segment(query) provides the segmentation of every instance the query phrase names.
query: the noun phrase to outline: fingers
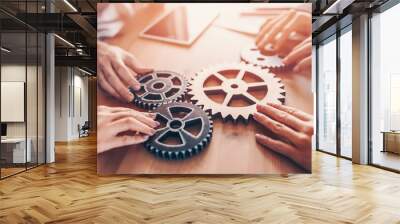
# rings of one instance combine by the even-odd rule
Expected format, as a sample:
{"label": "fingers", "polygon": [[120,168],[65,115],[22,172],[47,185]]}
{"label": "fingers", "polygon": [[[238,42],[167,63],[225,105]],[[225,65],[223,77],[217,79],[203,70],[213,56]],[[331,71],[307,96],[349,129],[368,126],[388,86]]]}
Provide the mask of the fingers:
{"label": "fingers", "polygon": [[155,119],[157,114],[155,113],[139,112],[133,110],[129,108],[119,107],[113,107],[111,111],[114,113],[119,112],[130,112],[134,111],[133,112],[141,114],[154,120]]}
{"label": "fingers", "polygon": [[149,126],[149,127],[154,128],[160,125],[159,122],[155,121],[156,115],[155,113],[151,113],[139,112],[129,108],[119,107],[108,107],[104,108],[100,107],[99,109],[99,113],[102,113],[108,115],[108,122],[113,122],[120,119],[124,118],[129,117],[136,119],[144,123]]}
{"label": "fingers", "polygon": [[149,73],[153,71],[153,69],[149,68],[147,68],[141,65],[137,59],[133,55],[129,54],[124,60],[125,64],[131,68],[129,69],[131,69],[140,75]]}
{"label": "fingers", "polygon": [[[285,25],[290,22],[291,18],[292,19],[296,12],[295,10],[290,10],[288,14],[285,17],[285,18],[275,23],[269,31],[265,36],[261,43],[262,46],[261,47],[260,51],[263,53],[270,54],[275,53],[275,49],[273,47],[277,34],[280,33]],[[264,48],[262,47],[263,45],[264,47]]]}
{"label": "fingers", "polygon": [[304,112],[299,110],[292,107],[282,105],[273,103],[269,103],[267,104],[279,110],[285,111],[286,112],[304,121],[312,121],[313,119],[312,115],[310,115]]}
{"label": "fingers", "polygon": [[[143,142],[147,140],[149,136],[153,135],[156,131],[155,128],[160,124],[154,120],[157,114],[151,113],[142,113],[128,108],[118,107],[114,107],[98,106],[98,126],[101,127],[101,136],[104,136],[100,139],[106,142],[105,146],[99,148],[98,153],[108,149],[134,144],[138,144]],[[133,136],[127,134],[128,131],[136,133]]]}
{"label": "fingers", "polygon": [[309,37],[304,39],[298,44],[298,45],[293,48],[293,50],[295,50],[301,47],[307,43],[310,42],[311,44],[311,37]]}
{"label": "fingers", "polygon": [[[152,71],[152,69],[145,68],[141,66],[135,57],[128,52],[118,47],[108,45],[98,41],[98,48],[97,52],[100,59],[98,65],[98,67],[102,69],[104,79],[102,81],[102,86],[109,90],[110,94],[114,96],[120,95],[118,98],[127,102],[131,102],[133,100],[134,96],[130,91],[128,87],[132,87],[135,91],[136,90],[140,89],[140,84],[136,78],[137,74],[144,74]],[[114,92],[108,87],[111,86]],[[113,93],[117,91],[118,94]]]}
{"label": "fingers", "polygon": [[[260,32],[266,29],[263,28],[268,25],[272,20],[276,19],[276,16],[272,17],[274,18],[267,18],[264,22],[260,27],[259,30]],[[278,15],[281,16],[283,15]]]}
{"label": "fingers", "polygon": [[128,102],[130,102],[132,101],[134,97],[132,93],[129,90],[127,86],[125,86],[113,69],[112,65],[109,63],[105,63],[102,65],[102,69],[105,74],[106,79],[108,82],[113,88],[122,98],[122,100],[124,100]]}
{"label": "fingers", "polygon": [[305,38],[310,35],[311,32],[310,27],[310,21],[311,19],[309,14],[301,12],[296,12],[292,19],[285,25],[281,31],[281,34],[279,38],[275,41],[274,48],[275,52],[281,52],[283,47],[284,48],[288,46],[287,45],[288,41],[301,42]]}
{"label": "fingers", "polygon": [[285,58],[292,50],[293,52],[293,48],[297,46],[301,41],[302,40],[298,40],[288,39],[289,40],[285,41],[284,45],[283,45],[279,48],[280,49],[275,51],[275,55],[277,55],[283,58]]}
{"label": "fingers", "polygon": [[303,12],[298,12],[295,19],[297,20],[296,27],[297,27],[296,32],[297,32],[303,35],[310,36],[310,35],[312,31],[312,17],[311,13]]}
{"label": "fingers", "polygon": [[[290,159],[303,168],[307,170],[311,170],[311,161],[306,159],[308,157],[307,155],[303,153],[302,149],[296,148],[295,147],[291,145],[278,140],[276,140],[260,134],[256,134],[256,141],[275,152],[280,154]],[[307,149],[305,150],[309,150],[311,149]]]}
{"label": "fingers", "polygon": [[154,120],[156,118],[157,114],[155,113],[143,113],[144,115],[148,117],[153,119]]}
{"label": "fingers", "polygon": [[257,111],[262,113],[275,120],[299,131],[302,131],[303,127],[307,125],[306,124],[305,122],[290,114],[284,111],[280,110],[268,105],[257,105]]}
{"label": "fingers", "polygon": [[290,34],[297,28],[296,25],[297,21],[295,18],[297,17],[295,17],[287,24],[285,26],[282,30],[279,39],[275,41],[274,47],[274,51],[276,52],[280,52],[283,47],[285,46],[288,41]]}
{"label": "fingers", "polygon": [[150,127],[146,124],[132,117],[126,117],[121,119],[120,119],[113,122],[112,123],[110,127],[111,128],[114,135],[116,135],[119,133],[129,131],[139,132],[148,135],[152,135],[156,132],[155,129],[154,129]]}
{"label": "fingers", "polygon": [[128,111],[132,111],[134,110],[129,108],[123,107],[108,107],[108,112],[112,113],[119,112]]}
{"label": "fingers", "polygon": [[[110,111],[113,112],[131,111],[138,112],[134,110],[129,108],[123,107],[110,107]],[[154,118],[156,117],[156,113],[140,112],[138,113],[144,114],[144,115],[149,117]]]}
{"label": "fingers", "polygon": [[297,132],[283,124],[272,119],[258,112],[257,112],[253,115],[255,120],[276,134],[291,142],[296,145],[303,145],[305,140],[303,135],[302,134]]}
{"label": "fingers", "polygon": [[155,119],[157,114],[155,113],[139,112],[129,108],[121,107],[114,107],[98,106],[98,112],[106,113],[111,114],[120,112],[133,113],[133,114],[136,113],[141,115],[152,119],[153,120]]}
{"label": "fingers", "polygon": [[[310,13],[299,12],[292,9],[288,13],[276,18],[272,20],[267,20],[260,30],[259,34],[256,38],[256,44],[261,53],[269,55],[275,54],[282,55],[287,55],[287,43],[294,35],[291,34],[298,34],[298,36],[310,36],[311,29],[310,22],[311,17]],[[302,40],[295,40],[296,43]],[[297,62],[301,60],[300,58]]]}
{"label": "fingers", "polygon": [[147,135],[135,135],[133,136],[126,135],[122,136],[119,136],[115,138],[111,144],[110,148],[116,148],[130,145],[134,145],[142,143],[148,140],[149,136]]}
{"label": "fingers", "polygon": [[309,71],[312,65],[312,56],[308,56],[310,57],[307,57],[300,61],[293,69],[294,72]]}
{"label": "fingers", "polygon": [[307,42],[302,42],[299,46],[294,49],[283,59],[283,63],[284,63],[287,65],[294,64],[309,56],[311,56],[312,46],[311,47],[311,42],[305,41]]}
{"label": "fingers", "polygon": [[267,35],[270,30],[274,24],[285,18],[286,15],[280,15],[280,16],[273,18],[275,19],[268,20],[262,28],[256,39],[256,44],[258,48],[260,51],[265,47],[267,40]]}
{"label": "fingers", "polygon": [[144,113],[138,113],[134,111],[130,110],[132,111],[122,111],[114,113],[110,116],[113,119],[110,121],[115,121],[126,117],[130,117],[138,120],[143,123],[152,128],[155,128],[160,125],[159,122],[156,121],[150,117],[146,116],[146,114]]}
{"label": "fingers", "polygon": [[256,134],[256,141],[268,148],[286,157],[290,157],[290,156],[295,154],[297,151],[294,147],[289,144],[283,142],[278,140],[273,139],[264,135],[258,134]]}
{"label": "fingers", "polygon": [[119,99],[123,99],[121,97],[113,88],[108,82],[108,81],[105,79],[104,74],[101,70],[102,69],[98,69],[98,82],[101,87],[109,94],[115,98]]}
{"label": "fingers", "polygon": [[140,83],[135,79],[136,74],[125,65],[124,64],[123,62],[118,60],[113,60],[112,63],[114,69],[118,75],[121,79],[126,85],[127,86],[131,87],[135,90],[139,90],[140,88]]}
{"label": "fingers", "polygon": [[106,108],[108,113],[125,112],[133,112],[142,114],[147,117],[154,119],[155,119],[157,114],[155,113],[139,112],[129,108],[121,107],[110,107],[100,106],[98,107],[102,109],[100,110],[105,110],[101,108]]}
{"label": "fingers", "polygon": [[274,24],[278,21],[284,17],[284,15],[281,15],[271,19],[267,19],[265,23],[262,26],[259,33],[256,38],[256,44],[258,47],[260,42],[264,37],[264,36],[269,30],[272,26]]}

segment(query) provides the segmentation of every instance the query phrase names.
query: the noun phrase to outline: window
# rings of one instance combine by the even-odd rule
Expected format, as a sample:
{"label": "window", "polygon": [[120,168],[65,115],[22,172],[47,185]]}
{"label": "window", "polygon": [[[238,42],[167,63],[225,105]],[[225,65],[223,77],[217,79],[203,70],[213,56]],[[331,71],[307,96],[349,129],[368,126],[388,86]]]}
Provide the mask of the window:
{"label": "window", "polygon": [[333,36],[324,43],[320,44],[318,50],[318,100],[318,149],[324,151],[332,153],[336,153],[336,90],[336,36]]}
{"label": "window", "polygon": [[340,39],[340,154],[345,157],[352,158],[352,34],[351,25],[343,30]]}
{"label": "window", "polygon": [[400,45],[398,41],[398,30],[393,27],[398,27],[398,21],[400,21],[400,5],[397,5],[381,13],[373,15],[371,19],[371,61],[371,76],[370,119],[371,123],[370,128],[372,146],[370,154],[370,159],[373,164],[397,170],[400,170],[400,133],[395,131],[400,131],[400,107],[399,103],[400,89],[400,69],[398,55],[400,51]]}

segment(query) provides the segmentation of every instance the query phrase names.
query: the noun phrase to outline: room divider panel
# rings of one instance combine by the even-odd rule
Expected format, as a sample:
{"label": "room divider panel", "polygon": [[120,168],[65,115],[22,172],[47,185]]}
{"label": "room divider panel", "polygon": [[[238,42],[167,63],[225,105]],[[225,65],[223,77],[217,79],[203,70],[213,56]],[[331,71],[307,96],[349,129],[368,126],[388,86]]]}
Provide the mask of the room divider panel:
{"label": "room divider panel", "polygon": [[23,17],[30,13],[38,13],[43,10],[42,6],[44,1],[1,1],[0,6],[0,44],[1,48],[0,65],[0,79],[1,85],[0,110],[1,112],[0,119],[2,130],[2,135],[0,147],[0,179],[16,174],[45,163],[45,70],[45,34],[23,22]]}

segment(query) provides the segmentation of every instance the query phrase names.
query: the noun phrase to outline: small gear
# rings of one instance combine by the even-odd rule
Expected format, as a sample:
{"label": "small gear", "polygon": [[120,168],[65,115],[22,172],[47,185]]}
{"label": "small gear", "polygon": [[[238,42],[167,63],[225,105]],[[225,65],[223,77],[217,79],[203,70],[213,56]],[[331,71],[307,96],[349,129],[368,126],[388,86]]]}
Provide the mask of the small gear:
{"label": "small gear", "polygon": [[147,109],[153,109],[157,107],[162,104],[173,102],[178,102],[182,100],[187,90],[188,83],[186,79],[181,75],[177,73],[169,71],[154,71],[154,72],[141,76],[138,81],[141,83],[141,88],[137,91],[131,91],[135,96],[134,103],[140,107]]}
{"label": "small gear", "polygon": [[234,63],[232,64],[222,64],[205,69],[198,73],[191,81],[188,94],[192,96],[192,100],[197,105],[202,106],[204,110],[210,111],[212,115],[220,114],[223,119],[231,118],[235,121],[241,118],[247,121],[256,110],[256,104],[265,104],[268,102],[283,104],[285,96],[284,86],[278,78],[267,69],[262,69],[258,66],[241,63]]}
{"label": "small gear", "polygon": [[170,160],[179,160],[186,159],[200,153],[211,140],[213,124],[208,114],[200,108],[192,104],[183,102],[174,103],[164,104],[160,106],[153,111],[157,114],[156,120],[160,122],[161,126],[157,131],[145,144],[148,151],[160,158]]}
{"label": "small gear", "polygon": [[266,56],[266,55],[261,54],[261,53],[255,45],[242,49],[241,56],[242,60],[246,62],[247,63],[259,66],[263,68],[277,69],[281,69],[286,66],[285,65],[282,60],[282,58],[277,55]]}

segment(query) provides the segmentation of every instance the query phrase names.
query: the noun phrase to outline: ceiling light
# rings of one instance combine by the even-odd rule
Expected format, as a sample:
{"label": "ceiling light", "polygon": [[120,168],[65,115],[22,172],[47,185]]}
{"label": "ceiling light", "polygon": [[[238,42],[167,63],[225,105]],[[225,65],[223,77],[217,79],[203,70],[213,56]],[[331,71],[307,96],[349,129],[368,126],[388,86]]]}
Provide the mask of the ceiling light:
{"label": "ceiling light", "polygon": [[2,52],[3,51],[7,53],[10,53],[12,51],[6,48],[2,47],[0,48]]}
{"label": "ceiling light", "polygon": [[78,12],[78,10],[69,2],[67,1],[69,0],[64,0],[64,3],[68,5],[74,12]]}
{"label": "ceiling light", "polygon": [[75,45],[74,45],[65,39],[60,36],[56,34],[53,35],[58,38],[58,39],[62,41],[66,44],[73,48],[75,48]]}
{"label": "ceiling light", "polygon": [[78,55],[84,55],[84,53],[83,49],[79,48],[77,48],[76,51]]}
{"label": "ceiling light", "polygon": [[356,0],[337,0],[327,8],[322,14],[326,15],[329,14],[342,14],[344,9],[354,2]]}

